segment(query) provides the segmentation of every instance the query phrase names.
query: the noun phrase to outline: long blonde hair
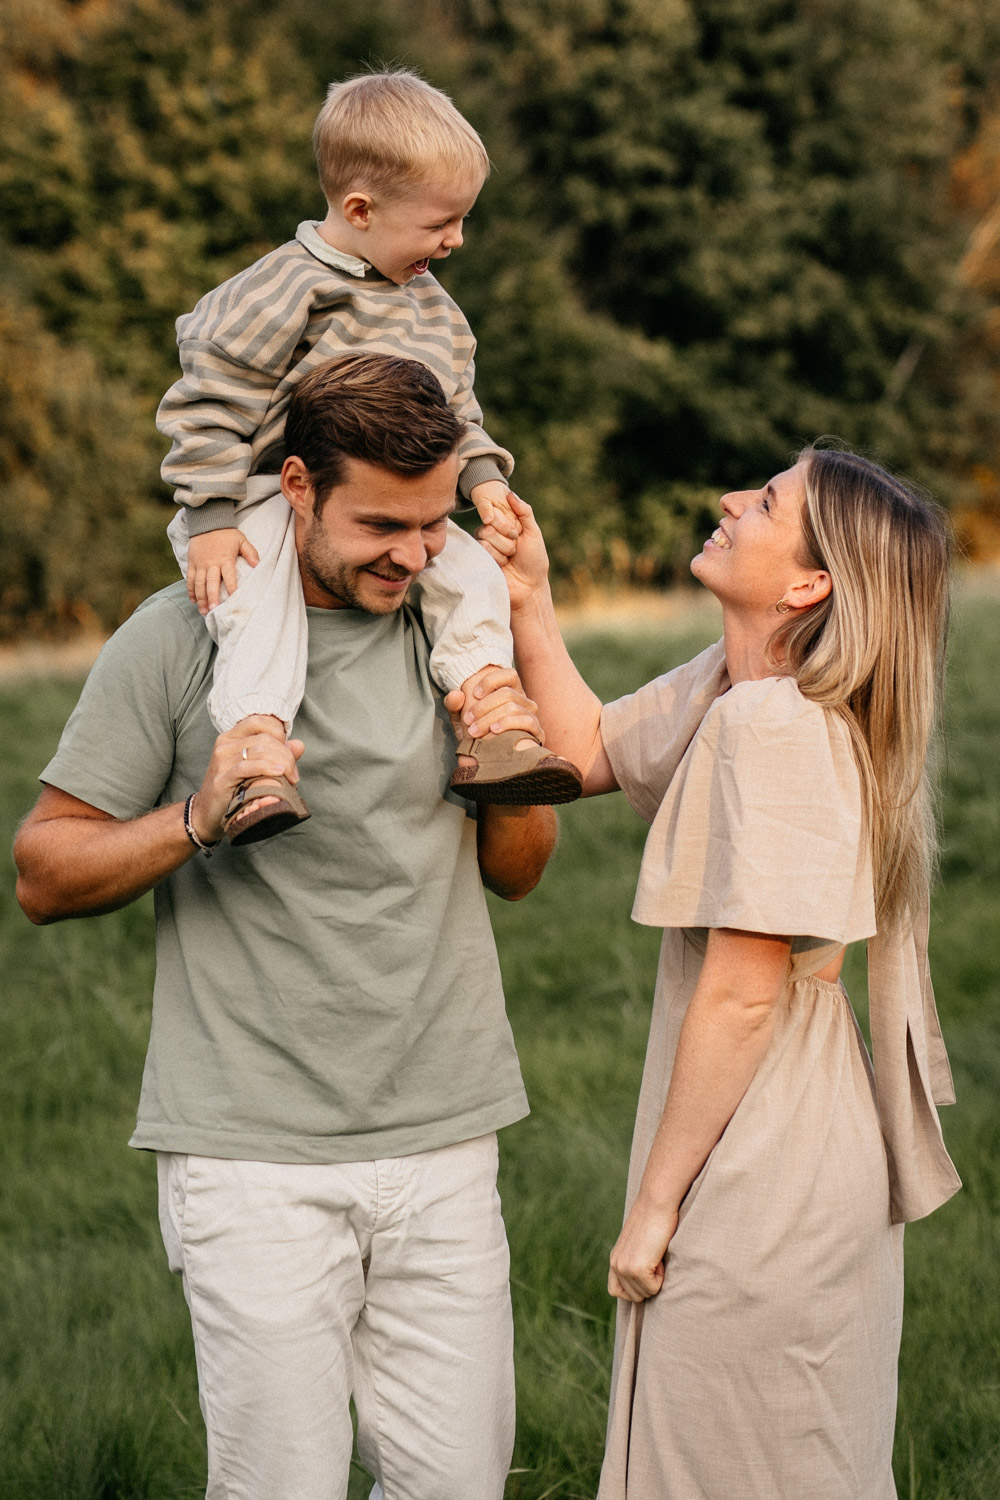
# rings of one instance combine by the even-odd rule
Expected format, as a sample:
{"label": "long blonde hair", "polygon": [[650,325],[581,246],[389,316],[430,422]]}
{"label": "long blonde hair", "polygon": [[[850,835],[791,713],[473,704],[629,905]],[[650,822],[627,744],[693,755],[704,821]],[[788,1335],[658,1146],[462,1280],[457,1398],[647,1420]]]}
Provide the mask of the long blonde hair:
{"label": "long blonde hair", "polygon": [[833,586],[826,600],[780,625],[770,647],[806,697],[842,715],[849,727],[861,778],[863,801],[871,842],[877,918],[881,930],[916,912],[929,887],[936,855],[936,831],[927,772],[927,760],[941,693],[948,612],[950,535],[944,518],[935,506],[878,465],[850,452],[809,447],[798,456],[807,466],[802,522],[807,565],[828,571]]}

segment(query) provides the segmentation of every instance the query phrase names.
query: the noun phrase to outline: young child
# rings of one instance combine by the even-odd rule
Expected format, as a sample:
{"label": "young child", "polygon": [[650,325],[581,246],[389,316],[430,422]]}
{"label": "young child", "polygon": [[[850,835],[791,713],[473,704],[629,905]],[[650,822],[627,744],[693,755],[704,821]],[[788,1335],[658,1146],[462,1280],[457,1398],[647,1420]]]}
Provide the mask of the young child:
{"label": "young child", "polygon": [[[481,139],[446,96],[407,70],[370,74],[331,86],[312,136],[328,211],[325,220],[300,224],[293,239],[210,293],[176,324],[183,377],[164,395],[156,423],[173,444],[161,470],[182,508],[168,530],[183,573],[218,647],[209,712],[221,732],[253,714],[273,716],[275,734],[288,734],[304,693],[307,629],[289,507],[280,492],[283,428],[291,389],[311,370],[349,352],[381,353],[420,360],[432,370],[467,429],[460,445],[460,490],[487,523],[514,537],[518,524],[506,499],[513,458],[486,434],[473,391],[475,341],[460,310],[427,269],[462,244],[462,226],[490,167]],[[506,588],[498,567],[479,544],[450,522],[448,543],[412,588],[432,645],[430,671],[441,689],[471,692],[486,668],[513,664]],[[580,795],[580,773],[516,731],[462,741],[452,788],[472,800],[504,803],[563,802]],[[243,784],[227,812],[226,835],[233,844],[268,837],[309,815],[294,788],[283,782],[280,788]]]}

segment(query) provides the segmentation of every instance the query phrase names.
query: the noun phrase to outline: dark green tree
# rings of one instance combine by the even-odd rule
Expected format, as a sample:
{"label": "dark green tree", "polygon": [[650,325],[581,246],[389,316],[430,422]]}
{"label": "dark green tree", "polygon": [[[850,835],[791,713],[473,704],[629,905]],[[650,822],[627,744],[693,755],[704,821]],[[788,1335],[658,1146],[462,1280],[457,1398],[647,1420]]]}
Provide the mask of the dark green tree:
{"label": "dark green tree", "polygon": [[644,515],[653,496],[745,482],[782,464],[795,445],[832,430],[921,475],[940,480],[972,446],[955,414],[981,394],[948,356],[979,309],[955,279],[965,233],[947,199],[949,165],[967,123],[956,103],[956,62],[932,9],[916,0],[685,0],[477,0],[461,10],[504,106],[535,232],[558,240],[575,294],[604,324],[634,335],[627,353],[611,338],[614,416],[603,442],[603,472],[630,514]]}
{"label": "dark green tree", "polygon": [[[85,367],[114,396],[121,481],[141,503],[161,495],[152,411],[177,369],[172,322],[206,290],[289,236],[299,218],[323,212],[307,137],[327,82],[371,65],[412,64],[450,92],[484,137],[496,166],[471,219],[467,245],[441,272],[480,337],[478,390],[492,431],[518,455],[517,485],[544,515],[561,575],[631,569],[642,578],[679,576],[722,488],[762,477],[818,432],[834,432],[930,482],[944,498],[968,499],[997,445],[995,342],[982,336],[988,293],[959,273],[976,212],[950,192],[952,162],[974,137],[1000,79],[1000,12],[987,0],[683,0],[342,0],[333,9],[323,0],[109,0],[101,5],[55,0],[12,0],[0,25],[0,214],[16,330],[47,332],[46,399],[55,402],[61,364],[71,385]],[[45,452],[8,431],[23,477]],[[123,519],[122,555],[130,555],[133,520]]]}

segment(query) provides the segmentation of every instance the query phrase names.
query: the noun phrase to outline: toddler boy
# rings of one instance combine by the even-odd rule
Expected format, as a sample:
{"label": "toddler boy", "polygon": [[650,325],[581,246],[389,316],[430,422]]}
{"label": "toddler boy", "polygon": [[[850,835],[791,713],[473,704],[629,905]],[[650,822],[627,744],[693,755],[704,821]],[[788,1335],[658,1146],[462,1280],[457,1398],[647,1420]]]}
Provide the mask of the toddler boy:
{"label": "toddler boy", "polygon": [[[314,145],[328,212],[324,221],[299,224],[295,238],[204,297],[177,325],[182,376],[161,401],[156,424],[173,443],[161,470],[182,508],[168,530],[191,593],[218,645],[209,712],[221,732],[251,715],[271,715],[275,734],[288,734],[304,691],[307,629],[289,508],[280,492],[284,421],[291,390],[309,371],[347,353],[377,353],[418,359],[434,372],[465,427],[459,488],[484,521],[515,537],[518,524],[506,499],[513,458],[486,434],[473,391],[475,341],[459,308],[429,273],[429,264],[462,244],[462,227],[490,168],[482,141],[448,98],[409,71],[368,74],[331,87],[314,129]],[[450,521],[447,546],[412,587],[432,646],[431,671],[441,688],[471,694],[486,668],[513,664],[508,599],[501,572],[480,546]],[[462,741],[452,787],[472,800],[509,803],[563,802],[580,795],[579,771],[522,734],[513,731]],[[231,843],[255,842],[309,816],[295,788],[282,784],[243,784],[227,813],[226,834]]]}

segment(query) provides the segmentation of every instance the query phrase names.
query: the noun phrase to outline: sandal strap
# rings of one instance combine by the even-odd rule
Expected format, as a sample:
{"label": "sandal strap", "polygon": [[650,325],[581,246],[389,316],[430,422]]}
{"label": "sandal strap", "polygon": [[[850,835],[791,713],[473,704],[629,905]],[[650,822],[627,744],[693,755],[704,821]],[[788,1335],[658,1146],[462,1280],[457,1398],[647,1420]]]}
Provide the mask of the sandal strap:
{"label": "sandal strap", "polygon": [[265,797],[275,797],[299,815],[307,815],[307,810],[303,801],[293,786],[284,776],[272,777],[264,776],[241,781],[234,790],[224,815],[224,822],[228,821],[242,809],[246,802]]}
{"label": "sandal strap", "polygon": [[[478,739],[463,741],[473,747],[470,751],[459,746],[459,754],[473,755],[482,767],[495,773],[506,768],[511,772],[532,770],[540,761],[551,757],[552,753],[525,731],[509,730],[496,734],[489,734]],[[518,750],[517,745],[526,740],[532,741],[530,748]]]}

